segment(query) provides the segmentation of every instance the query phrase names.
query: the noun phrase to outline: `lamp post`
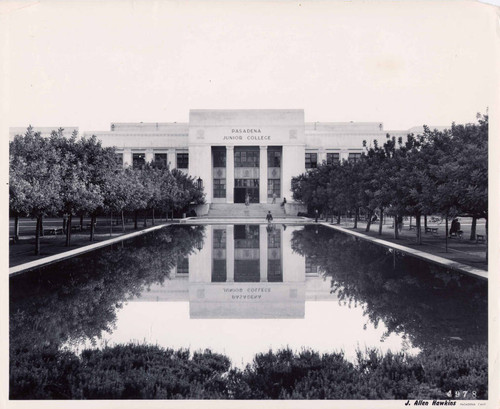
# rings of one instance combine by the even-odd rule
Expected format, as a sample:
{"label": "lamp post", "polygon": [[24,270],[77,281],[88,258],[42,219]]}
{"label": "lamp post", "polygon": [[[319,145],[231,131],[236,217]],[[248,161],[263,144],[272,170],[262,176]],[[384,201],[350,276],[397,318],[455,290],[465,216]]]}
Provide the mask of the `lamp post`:
{"label": "lamp post", "polygon": [[203,181],[200,176],[197,180],[197,185],[199,190],[201,190],[203,187]]}
{"label": "lamp post", "polygon": [[197,247],[198,251],[201,251],[203,248],[203,239],[199,239],[201,240],[198,240],[196,244],[196,249]]}

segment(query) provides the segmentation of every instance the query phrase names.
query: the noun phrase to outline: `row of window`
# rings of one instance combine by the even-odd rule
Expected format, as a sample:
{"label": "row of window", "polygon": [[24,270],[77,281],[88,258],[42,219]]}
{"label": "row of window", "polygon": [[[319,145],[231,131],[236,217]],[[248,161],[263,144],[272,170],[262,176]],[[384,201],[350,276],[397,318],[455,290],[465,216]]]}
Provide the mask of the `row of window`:
{"label": "row of window", "polygon": [[[226,198],[226,179],[213,179],[213,194],[214,198]],[[274,194],[278,199],[281,195],[281,179],[268,179],[268,185],[267,192],[268,198],[273,198]],[[259,187],[259,183],[258,179],[235,179],[235,187],[246,187],[257,188]]]}
{"label": "row of window", "polygon": [[[213,229],[213,249],[226,249],[226,229]],[[281,248],[281,233],[279,229],[273,229],[268,232],[268,248]],[[253,232],[253,236],[250,238],[255,239],[256,235],[256,232]],[[243,237],[246,239],[247,235],[245,234]]]}
{"label": "row of window", "polygon": [[[235,167],[259,167],[260,155],[259,151],[235,151]],[[226,167],[226,152],[225,148],[220,149],[213,149],[213,167]],[[281,150],[268,149],[267,153],[268,157],[268,167],[281,167]]]}
{"label": "row of window", "polygon": [[[146,164],[145,153],[132,153],[132,165],[134,169],[138,169],[142,168]],[[189,153],[176,153],[177,163],[177,168],[182,169],[188,169],[189,165]],[[167,167],[167,153],[154,153],[154,161],[157,166],[163,167]],[[123,165],[123,153],[116,153],[116,160],[119,165]]]}
{"label": "row of window", "polygon": [[[259,167],[259,151],[237,151],[235,154],[235,167]],[[268,167],[281,167],[281,151],[268,150]],[[214,167],[226,167],[226,152],[221,150],[215,150],[213,154]],[[305,154],[305,169],[317,168],[318,164],[318,154],[309,152]],[[176,153],[177,163],[177,168],[182,169],[188,169],[189,165],[189,153]],[[132,153],[133,168],[141,168],[146,164],[145,153]],[[154,153],[154,162],[161,167],[167,167],[167,153]],[[331,164],[340,161],[340,153],[326,153],[326,160],[327,164]],[[348,158],[349,161],[355,162],[360,159],[362,153],[354,153],[350,152]],[[123,153],[117,153],[116,159],[119,165],[123,163]],[[273,195],[269,193],[270,197]]]}
{"label": "row of window", "polygon": [[[305,165],[306,169],[317,168],[318,164],[318,153],[305,153]],[[326,161],[328,165],[332,164],[340,161],[340,153],[336,152],[337,153],[326,153]],[[348,161],[355,162],[359,160],[361,156],[361,153],[354,153],[350,152],[348,157]]]}

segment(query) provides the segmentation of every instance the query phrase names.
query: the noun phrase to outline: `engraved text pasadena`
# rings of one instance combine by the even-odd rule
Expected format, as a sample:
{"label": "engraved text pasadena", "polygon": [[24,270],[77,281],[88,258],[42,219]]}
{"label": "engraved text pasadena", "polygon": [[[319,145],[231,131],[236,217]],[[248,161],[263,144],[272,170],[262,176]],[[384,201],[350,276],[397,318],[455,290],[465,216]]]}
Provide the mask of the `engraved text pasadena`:
{"label": "engraved text pasadena", "polygon": [[223,140],[235,140],[235,141],[244,139],[249,140],[253,140],[257,141],[262,140],[270,140],[271,137],[268,135],[261,135],[261,129],[257,128],[235,128],[231,130],[231,135],[223,136]]}

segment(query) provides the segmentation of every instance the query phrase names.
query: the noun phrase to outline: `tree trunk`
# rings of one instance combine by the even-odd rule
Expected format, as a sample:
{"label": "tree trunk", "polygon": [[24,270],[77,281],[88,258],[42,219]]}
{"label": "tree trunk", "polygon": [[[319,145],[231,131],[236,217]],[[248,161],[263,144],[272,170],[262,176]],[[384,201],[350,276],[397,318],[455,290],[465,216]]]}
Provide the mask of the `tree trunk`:
{"label": "tree trunk", "polygon": [[475,216],[473,216],[472,221],[470,237],[470,240],[474,240],[476,239],[476,235],[477,217]]}
{"label": "tree trunk", "polygon": [[144,213],[143,217],[144,215],[144,218],[143,227],[146,228],[147,226],[147,210],[145,210]]}
{"label": "tree trunk", "polygon": [[358,219],[358,208],[356,207],[355,211],[354,224],[353,228],[356,229],[357,229]]}
{"label": "tree trunk", "polygon": [[138,228],[138,212],[136,209],[134,212],[134,229],[137,230]]}
{"label": "tree trunk", "polygon": [[19,216],[16,212],[14,219],[14,239],[16,243],[19,239]]}
{"label": "tree trunk", "polygon": [[372,216],[374,212],[370,210],[368,210],[367,217],[368,217],[367,224],[365,230],[365,232],[369,232],[370,231],[372,220],[371,222]]}
{"label": "tree trunk", "polygon": [[424,230],[427,231],[427,215],[425,215],[424,218]]}
{"label": "tree trunk", "polygon": [[445,251],[448,252],[448,215],[446,215],[445,228]]}
{"label": "tree trunk", "polygon": [[114,213],[110,212],[110,236],[112,236],[113,230],[112,226],[113,224],[113,214]]}
{"label": "tree trunk", "polygon": [[384,209],[382,208],[380,208],[380,217],[379,228],[378,235],[382,235],[384,219],[384,215],[383,213]]}
{"label": "tree trunk", "polygon": [[152,212],[152,224],[154,227],[155,223],[155,210],[153,207]]}
{"label": "tree trunk", "polygon": [[341,221],[341,215],[340,211],[338,211],[337,220],[337,225],[340,225]]}
{"label": "tree trunk", "polygon": [[399,239],[399,234],[397,216],[396,214],[394,217],[394,237],[395,239]]}
{"label": "tree trunk", "polygon": [[91,242],[94,241],[95,227],[95,216],[93,215],[91,215],[90,221],[91,219],[90,230],[90,240]]}
{"label": "tree trunk", "polygon": [[66,247],[70,247],[71,243],[71,231],[72,215],[70,214],[69,213],[68,218],[66,224],[66,240],[65,245]]}
{"label": "tree trunk", "polygon": [[411,230],[412,226],[412,217],[410,214],[409,223],[409,230]]}
{"label": "tree trunk", "polygon": [[41,216],[40,217],[40,236],[43,237],[44,237],[43,219],[43,215]]}
{"label": "tree trunk", "polygon": [[41,220],[41,216],[37,216],[36,219],[35,246],[35,255],[39,255],[40,251],[40,230]]}
{"label": "tree trunk", "polygon": [[125,225],[124,216],[124,212],[122,209],[121,213],[122,229],[123,234],[125,231]]}
{"label": "tree trunk", "polygon": [[80,231],[83,231],[83,221],[84,217],[82,213],[80,216]]}
{"label": "tree trunk", "polygon": [[417,238],[417,242],[420,246],[422,243],[421,224],[421,215],[419,214],[417,215],[416,216],[416,224]]}

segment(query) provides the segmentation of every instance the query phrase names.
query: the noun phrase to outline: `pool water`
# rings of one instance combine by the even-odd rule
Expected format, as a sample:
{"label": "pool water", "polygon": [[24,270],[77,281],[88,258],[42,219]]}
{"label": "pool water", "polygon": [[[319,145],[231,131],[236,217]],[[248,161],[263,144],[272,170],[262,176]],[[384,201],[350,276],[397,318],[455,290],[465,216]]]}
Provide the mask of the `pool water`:
{"label": "pool water", "polygon": [[89,253],[10,278],[10,344],[23,345],[28,349],[41,345],[51,345],[79,352],[85,349],[132,342],[195,350],[209,349],[227,355],[235,366],[242,367],[251,362],[255,354],[285,347],[295,350],[310,349],[321,352],[343,351],[347,359],[355,360],[357,350],[369,348],[414,353],[437,346],[448,345],[468,347],[487,344],[487,282],[439,267],[321,226],[237,224],[198,226],[172,226]]}

